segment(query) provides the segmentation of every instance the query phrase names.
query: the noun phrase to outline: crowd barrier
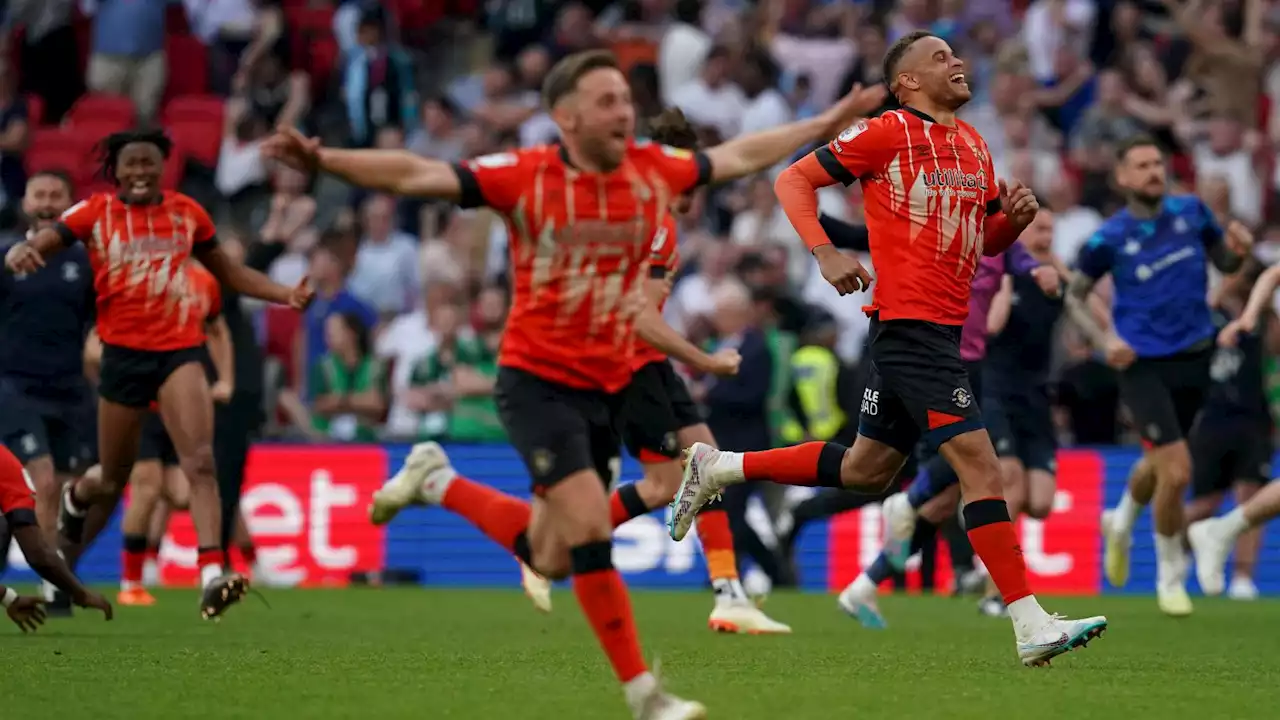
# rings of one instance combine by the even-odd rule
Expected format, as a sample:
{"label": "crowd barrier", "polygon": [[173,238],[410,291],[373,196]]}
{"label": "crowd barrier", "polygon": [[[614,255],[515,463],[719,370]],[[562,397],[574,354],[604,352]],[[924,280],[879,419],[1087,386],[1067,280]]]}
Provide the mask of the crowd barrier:
{"label": "crowd barrier", "polygon": [[[262,563],[278,582],[309,586],[340,586],[350,582],[352,575],[393,569],[409,571],[429,586],[515,586],[519,577],[514,560],[461,520],[437,508],[411,508],[384,529],[368,524],[366,510],[372,494],[399,465],[409,449],[406,445],[362,446],[259,444],[249,457],[243,507]],[[1022,519],[1019,530],[1033,588],[1042,593],[1087,595],[1116,592],[1153,593],[1155,569],[1149,512],[1136,528],[1130,584],[1122,590],[1109,587],[1101,573],[1100,511],[1116,502],[1137,454],[1136,449],[1066,450],[1059,453],[1058,491],[1051,517],[1043,522]],[[806,529],[796,548],[802,588],[821,591],[843,588],[878,553],[881,528],[878,507],[845,514]],[[633,587],[698,588],[706,585],[705,566],[696,540],[675,543],[668,538],[660,511],[625,524],[615,535],[614,561]],[[507,446],[456,445],[446,448],[460,473],[521,496],[528,495],[528,478],[518,456]],[[189,517],[179,513],[172,522],[160,554],[161,579],[165,584],[190,585],[196,581],[196,541]],[[118,515],[80,564],[79,574],[90,582],[113,582],[119,577],[121,540]],[[1256,580],[1262,592],[1280,596],[1280,532],[1265,539]],[[10,550],[7,580],[25,582],[33,577],[15,547]],[[623,481],[639,478],[639,466],[628,459],[623,466]],[[938,562],[940,587],[948,581],[948,562]]]}

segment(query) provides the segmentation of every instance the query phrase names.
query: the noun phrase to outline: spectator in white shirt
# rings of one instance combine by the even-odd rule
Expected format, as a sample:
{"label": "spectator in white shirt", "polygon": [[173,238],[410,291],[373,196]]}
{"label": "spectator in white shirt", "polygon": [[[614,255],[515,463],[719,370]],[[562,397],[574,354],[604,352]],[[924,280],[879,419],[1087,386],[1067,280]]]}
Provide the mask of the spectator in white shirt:
{"label": "spectator in white shirt", "polygon": [[1070,265],[1074,263],[1080,248],[1085,242],[1103,224],[1103,218],[1097,210],[1080,204],[1080,190],[1077,182],[1069,173],[1062,173],[1055,177],[1047,188],[1048,207],[1054,212],[1053,252]]}
{"label": "spectator in white shirt", "polygon": [[1026,11],[1022,28],[1023,39],[1028,55],[1031,72],[1037,80],[1048,81],[1055,78],[1055,62],[1058,50],[1069,41],[1083,42],[1092,36],[1091,32],[1096,13],[1096,6],[1094,0],[1036,0]]}
{"label": "spectator in white shirt", "polygon": [[365,200],[362,210],[362,222],[364,233],[356,257],[355,267],[349,279],[349,288],[358,298],[370,304],[381,315],[394,315],[404,312],[413,306],[420,289],[417,256],[417,242],[413,236],[394,229],[395,201],[387,195],[374,195]]}
{"label": "spectator in white shirt", "polygon": [[741,88],[746,99],[746,106],[741,118],[741,132],[745,134],[769,129],[790,122],[792,117],[792,112],[785,97],[777,89],[779,73],[778,65],[768,53],[761,49],[755,49],[748,54],[740,78]]}
{"label": "spectator in white shirt", "polygon": [[698,71],[703,65],[712,47],[712,40],[701,28],[702,0],[677,0],[673,9],[675,20],[666,31],[658,45],[657,66],[663,104],[673,104],[675,91],[696,79]]}
{"label": "spectator in white shirt", "polygon": [[1204,176],[1217,175],[1225,179],[1229,188],[1231,214],[1236,219],[1255,228],[1262,221],[1263,199],[1263,186],[1252,149],[1246,145],[1244,132],[1239,122],[1229,117],[1219,116],[1208,121],[1205,126],[1203,136],[1194,141],[1192,154],[1197,175]]}
{"label": "spectator in white shirt", "polygon": [[721,138],[726,140],[735,137],[739,132],[747,101],[740,87],[731,81],[731,57],[727,48],[717,47],[712,49],[708,56],[701,75],[676,90],[672,98],[673,104],[680,108],[689,120],[696,125],[712,127],[717,130]]}

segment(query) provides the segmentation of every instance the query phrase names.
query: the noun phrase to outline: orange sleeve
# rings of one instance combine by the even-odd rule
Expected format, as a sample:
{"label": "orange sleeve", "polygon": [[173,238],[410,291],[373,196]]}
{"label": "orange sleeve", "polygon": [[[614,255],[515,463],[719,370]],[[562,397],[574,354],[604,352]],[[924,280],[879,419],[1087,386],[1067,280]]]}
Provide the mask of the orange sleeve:
{"label": "orange sleeve", "polygon": [[672,192],[678,195],[683,194],[697,187],[708,184],[711,180],[712,170],[710,159],[701,152],[652,143],[640,143],[635,146],[642,152],[650,154],[654,159],[654,167],[671,188]]}
{"label": "orange sleeve", "polygon": [[69,246],[90,236],[101,215],[102,203],[100,195],[95,195],[74,205],[63,213],[57,225],[58,231],[64,243]]}
{"label": "orange sleeve", "polygon": [[464,208],[487,207],[503,213],[513,210],[518,203],[526,185],[527,169],[531,163],[531,153],[541,151],[535,150],[502,152],[477,157],[457,163],[452,166],[458,177],[462,190],[459,205]]}
{"label": "orange sleeve", "polygon": [[837,182],[825,168],[815,152],[805,156],[782,172],[775,183],[775,193],[785,214],[810,251],[832,242],[819,221],[818,189]]}
{"label": "orange sleeve", "polygon": [[901,136],[900,132],[901,122],[896,115],[891,113],[876,118],[860,121],[842,132],[831,142],[815,151],[813,155],[832,180],[848,187],[861,178],[874,175],[885,170],[894,155]]}

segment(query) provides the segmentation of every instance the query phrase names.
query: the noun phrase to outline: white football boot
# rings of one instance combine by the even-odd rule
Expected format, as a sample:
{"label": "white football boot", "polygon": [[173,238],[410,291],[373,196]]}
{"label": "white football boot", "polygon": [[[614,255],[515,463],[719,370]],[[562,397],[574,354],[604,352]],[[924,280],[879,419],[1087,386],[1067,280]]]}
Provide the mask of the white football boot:
{"label": "white football boot", "polygon": [[1107,580],[1115,588],[1123,588],[1127,583],[1129,574],[1130,552],[1132,541],[1131,531],[1119,527],[1115,520],[1114,510],[1108,510],[1103,513],[1100,525],[1104,539],[1104,569]]}
{"label": "white football boot", "polygon": [[445,452],[437,442],[427,442],[414,445],[402,468],[380,489],[374,493],[369,512],[372,524],[383,525],[391,521],[404,507],[426,505],[437,505],[441,503],[448,485],[456,475]]}
{"label": "white football boot", "polygon": [[885,499],[881,508],[885,537],[883,550],[892,567],[900,572],[904,570],[910,555],[910,547],[917,519],[917,510],[910,505],[907,493],[899,492]]}
{"label": "white football boot", "polygon": [[1202,592],[1209,596],[1221,595],[1226,587],[1225,566],[1236,539],[1226,532],[1226,524],[1222,518],[1215,517],[1200,521],[1190,525],[1187,532],[1188,540],[1194,555],[1196,575]]}
{"label": "white football boot", "polygon": [[707,717],[707,710],[701,703],[682,699],[664,691],[662,687],[657,663],[655,662],[653,671],[645,673],[624,685],[626,700],[635,720],[701,720]]}
{"label": "white football boot", "polygon": [[672,510],[668,523],[669,534],[673,540],[681,541],[692,527],[698,511],[714,498],[720,495],[724,487],[744,482],[742,453],[722,451],[704,443],[695,443],[685,450],[682,457],[683,473],[681,484],[671,505]]}
{"label": "white football boot", "polygon": [[1107,628],[1107,620],[1103,615],[1077,620],[1066,619],[1057,615],[1051,615],[1041,628],[1017,639],[1017,648],[1020,659],[1025,666],[1032,667],[1048,666],[1053,658],[1079,647],[1084,647],[1093,639],[1101,636]]}

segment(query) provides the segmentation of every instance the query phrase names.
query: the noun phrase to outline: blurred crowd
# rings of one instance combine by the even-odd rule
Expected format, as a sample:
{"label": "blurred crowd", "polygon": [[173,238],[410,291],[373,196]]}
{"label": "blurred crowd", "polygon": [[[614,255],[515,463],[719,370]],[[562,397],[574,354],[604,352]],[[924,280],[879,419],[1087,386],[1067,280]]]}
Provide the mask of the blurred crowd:
{"label": "blurred crowd", "polygon": [[[493,213],[367,193],[264,162],[258,147],[274,126],[289,125],[343,147],[402,148],[445,161],[555,140],[556,128],[537,101],[541,80],[554,60],[577,50],[610,46],[628,69],[641,122],[670,104],[680,107],[711,143],[816,113],[853,85],[882,82],[881,59],[888,44],[913,29],[928,29],[948,39],[965,60],[975,96],[961,114],[987,138],[999,175],[1026,181],[1055,215],[1053,250],[1067,262],[1120,201],[1109,180],[1115,144],[1138,132],[1154,134],[1170,151],[1180,190],[1198,193],[1222,220],[1236,219],[1256,229],[1262,261],[1280,260],[1280,225],[1272,226],[1280,184],[1280,63],[1280,3],[1269,0],[858,0],[586,0],[385,0],[7,0],[0,80],[0,221],[12,229],[26,173],[70,160],[39,141],[92,134],[91,102],[126,102],[135,121],[170,127],[180,151],[166,180],[209,206],[225,242],[277,246],[270,275],[289,284],[308,274],[320,293],[305,316],[257,308],[265,367],[240,369],[264,377],[273,432],[297,437],[351,441],[397,438],[501,441],[492,394],[496,350],[508,306],[506,228]],[[858,299],[842,298],[821,279],[763,176],[703,194],[681,224],[682,267],[666,310],[671,324],[699,342],[744,347],[743,373],[732,380],[689,379],[717,434],[727,446],[790,442],[844,432],[857,415],[867,322]],[[1062,442],[1103,445],[1130,438],[1112,373],[1064,322],[1054,384]],[[836,187],[821,191],[821,208],[830,216],[860,223],[860,193]]]}

